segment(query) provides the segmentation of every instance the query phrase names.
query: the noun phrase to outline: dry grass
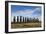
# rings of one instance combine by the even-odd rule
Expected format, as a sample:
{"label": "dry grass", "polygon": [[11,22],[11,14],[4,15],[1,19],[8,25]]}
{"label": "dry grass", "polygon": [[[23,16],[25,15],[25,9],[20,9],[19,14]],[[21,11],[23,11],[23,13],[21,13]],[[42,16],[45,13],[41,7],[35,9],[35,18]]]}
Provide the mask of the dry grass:
{"label": "dry grass", "polygon": [[30,28],[37,27],[41,27],[41,23],[26,23],[16,24],[12,23],[14,24],[11,24],[11,28],[29,28],[32,27]]}

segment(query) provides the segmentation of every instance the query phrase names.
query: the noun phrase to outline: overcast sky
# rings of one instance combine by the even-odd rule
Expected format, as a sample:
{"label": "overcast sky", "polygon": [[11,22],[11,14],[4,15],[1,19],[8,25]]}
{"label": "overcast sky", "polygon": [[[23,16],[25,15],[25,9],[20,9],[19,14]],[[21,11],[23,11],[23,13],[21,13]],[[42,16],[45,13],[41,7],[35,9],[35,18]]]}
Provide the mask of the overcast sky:
{"label": "overcast sky", "polygon": [[11,7],[12,19],[12,21],[14,16],[19,16],[28,17],[35,18],[33,17],[38,18],[39,18],[40,21],[41,19],[41,7],[39,6],[25,6],[15,5],[11,5]]}

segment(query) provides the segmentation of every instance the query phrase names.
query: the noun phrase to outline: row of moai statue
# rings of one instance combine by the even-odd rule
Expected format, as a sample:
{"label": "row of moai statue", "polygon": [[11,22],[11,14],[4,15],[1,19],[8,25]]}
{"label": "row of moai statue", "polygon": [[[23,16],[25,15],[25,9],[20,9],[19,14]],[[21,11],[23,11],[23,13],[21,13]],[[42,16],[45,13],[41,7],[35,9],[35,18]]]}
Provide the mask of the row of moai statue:
{"label": "row of moai statue", "polygon": [[[21,22],[26,23],[28,23],[31,22],[29,23],[34,22],[39,22],[39,21],[38,17],[36,20],[35,18],[33,19],[27,17],[17,16],[17,19],[16,18],[14,15],[13,22],[16,23],[16,19],[17,21],[17,23],[23,23]],[[20,18],[20,19],[19,20],[19,18]]]}
{"label": "row of moai statue", "polygon": [[[17,16],[17,22],[30,22],[31,18],[23,17],[21,16]],[[16,20],[16,17],[14,16],[13,21],[15,24]],[[20,20],[19,18],[20,17]]]}

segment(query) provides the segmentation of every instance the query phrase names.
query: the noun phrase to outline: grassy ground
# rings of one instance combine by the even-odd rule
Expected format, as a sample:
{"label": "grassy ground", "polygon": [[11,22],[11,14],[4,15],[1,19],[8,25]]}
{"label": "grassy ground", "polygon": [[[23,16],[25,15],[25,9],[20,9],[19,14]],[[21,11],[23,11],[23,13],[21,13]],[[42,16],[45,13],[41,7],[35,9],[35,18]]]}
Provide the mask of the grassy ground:
{"label": "grassy ground", "polygon": [[18,23],[15,24],[14,22],[12,25],[11,23],[11,28],[31,28],[35,27],[33,28],[37,27],[41,27],[41,23],[24,23],[16,24]]}

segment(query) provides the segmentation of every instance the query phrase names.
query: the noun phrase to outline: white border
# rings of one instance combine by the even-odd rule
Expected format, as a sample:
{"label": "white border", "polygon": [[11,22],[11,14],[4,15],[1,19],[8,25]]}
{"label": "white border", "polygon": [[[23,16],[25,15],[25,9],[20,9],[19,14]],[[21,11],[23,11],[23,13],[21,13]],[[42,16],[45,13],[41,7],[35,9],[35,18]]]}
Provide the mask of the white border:
{"label": "white border", "polygon": [[[8,30],[9,32],[18,31],[27,31],[32,30],[30,31],[35,30],[43,30],[44,26],[44,20],[43,22],[44,16],[43,18],[44,14],[44,6],[40,4],[28,4],[24,3],[26,4],[22,3],[10,3],[9,1],[8,6],[8,12],[9,10],[8,19],[9,17],[8,24]],[[28,6],[41,6],[42,8],[42,27],[36,28],[25,28],[15,29],[11,29],[11,5],[17,5]]]}

